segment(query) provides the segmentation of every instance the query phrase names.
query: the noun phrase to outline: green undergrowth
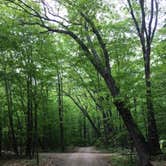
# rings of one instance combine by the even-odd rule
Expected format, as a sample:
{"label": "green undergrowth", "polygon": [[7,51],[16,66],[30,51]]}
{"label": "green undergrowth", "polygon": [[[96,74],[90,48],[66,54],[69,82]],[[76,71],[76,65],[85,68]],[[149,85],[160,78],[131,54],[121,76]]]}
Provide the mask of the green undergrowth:
{"label": "green undergrowth", "polygon": [[110,162],[112,166],[135,166],[136,164],[136,156],[134,152],[131,152],[131,150],[126,148],[118,147],[113,147],[99,146],[101,147],[97,147],[97,150],[101,151],[99,152],[107,153],[111,153]]}
{"label": "green undergrowth", "polygon": [[[136,154],[135,152],[131,152],[131,150],[126,148],[118,147],[110,147],[102,145],[95,148],[101,152],[106,153],[111,153],[110,162],[112,166],[134,166],[138,165],[135,163],[137,163]],[[165,149],[162,150],[162,152],[164,153],[156,156],[151,157],[152,162],[154,166],[166,166],[166,156]]]}
{"label": "green undergrowth", "polygon": [[112,154],[111,158],[111,162],[112,166],[135,166],[136,164],[136,160],[134,156],[127,155],[123,155],[116,153],[114,154]]}

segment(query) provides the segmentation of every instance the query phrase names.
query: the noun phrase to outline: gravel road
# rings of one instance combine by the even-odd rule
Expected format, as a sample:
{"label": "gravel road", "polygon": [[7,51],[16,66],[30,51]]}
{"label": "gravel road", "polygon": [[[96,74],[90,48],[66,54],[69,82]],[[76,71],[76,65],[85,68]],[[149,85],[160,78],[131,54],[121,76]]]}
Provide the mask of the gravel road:
{"label": "gravel road", "polygon": [[111,166],[108,162],[108,157],[110,157],[110,154],[105,153],[101,153],[97,151],[96,151],[94,147],[84,147],[80,148],[77,148],[77,151],[73,153],[50,153],[42,154],[41,157],[46,158],[47,158],[46,162],[41,165],[43,166]]}

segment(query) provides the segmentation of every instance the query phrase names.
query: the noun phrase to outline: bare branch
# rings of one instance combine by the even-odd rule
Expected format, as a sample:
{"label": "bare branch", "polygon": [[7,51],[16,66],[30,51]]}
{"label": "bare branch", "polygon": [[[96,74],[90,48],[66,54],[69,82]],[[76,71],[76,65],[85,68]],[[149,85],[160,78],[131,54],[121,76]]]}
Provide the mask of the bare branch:
{"label": "bare branch", "polygon": [[55,14],[51,6],[47,6],[49,5],[45,3],[44,0],[41,0],[41,1],[43,5],[43,6],[48,13],[49,14],[54,17],[59,19],[63,21],[61,22],[65,22],[70,25],[70,24],[75,25],[81,25],[81,24],[74,22],[72,22],[63,17],[58,14]]}
{"label": "bare branch", "polygon": [[148,25],[149,31],[149,37],[151,37],[151,33],[153,33],[151,31],[153,19],[154,13],[154,0],[151,0],[151,9],[150,14],[149,27]]}
{"label": "bare branch", "polygon": [[141,25],[141,33],[143,42],[145,45],[145,40],[144,33],[146,35],[146,39],[148,39],[148,34],[146,26],[146,22],[145,7],[145,1],[143,0],[139,0],[140,5],[141,9],[141,16],[142,14],[141,22],[142,20]]}
{"label": "bare branch", "polygon": [[129,7],[131,15],[136,27],[137,31],[138,34],[141,39],[141,34],[139,25],[135,15],[134,12],[132,5],[130,0],[127,0],[128,2]]}
{"label": "bare branch", "polygon": [[18,3],[12,0],[9,0],[9,1],[18,6],[23,10],[30,15],[36,17],[34,18],[39,18],[42,22],[43,20],[56,23],[67,29],[69,27],[65,25],[64,26],[63,22],[59,21],[55,19],[52,19],[47,16],[47,12],[45,7],[44,10],[44,17],[38,12],[27,4],[21,0],[18,1],[21,3]]}
{"label": "bare branch", "polygon": [[89,44],[90,44],[90,48],[92,53],[93,54],[95,59],[96,59],[96,63],[100,63],[101,66],[102,63],[96,50],[94,47],[93,43],[88,33],[89,29],[88,28],[88,24],[87,26],[85,22],[85,29],[87,33],[86,32],[86,37]]}
{"label": "bare branch", "polygon": [[150,43],[152,43],[156,29],[157,29],[158,19],[158,11],[159,13],[158,1],[156,0],[155,1],[156,12],[155,23],[154,28],[153,28],[151,36]]}

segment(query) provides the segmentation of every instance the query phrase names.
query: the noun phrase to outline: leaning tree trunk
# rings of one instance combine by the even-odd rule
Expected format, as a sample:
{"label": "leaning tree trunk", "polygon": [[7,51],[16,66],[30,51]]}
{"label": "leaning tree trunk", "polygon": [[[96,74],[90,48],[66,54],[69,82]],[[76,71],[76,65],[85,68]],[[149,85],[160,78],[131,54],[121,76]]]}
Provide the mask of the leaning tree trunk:
{"label": "leaning tree trunk", "polygon": [[76,99],[69,94],[65,92],[65,93],[75,104],[80,110],[87,119],[91,125],[93,129],[94,130],[97,137],[100,137],[101,135],[100,131],[93,121],[88,113],[87,108],[81,105],[80,100],[77,96],[77,100],[78,100],[77,102]]}
{"label": "leaning tree trunk", "polygon": [[143,135],[142,134],[138,128],[138,127],[134,121],[130,111],[125,105],[125,103],[123,102],[116,101],[115,103],[116,107],[118,110],[128,130],[130,135],[133,140],[134,143],[140,160],[141,166],[151,166],[151,164],[149,160],[150,155],[149,152],[148,147]]}
{"label": "leaning tree trunk", "polygon": [[150,156],[148,146],[146,142],[144,137],[136,124],[133,118],[129,109],[126,105],[124,101],[125,100],[122,100],[118,99],[119,92],[118,88],[117,88],[114,80],[112,77],[110,72],[108,71],[101,73],[114,99],[114,103],[117,109],[123,120],[131,138],[132,138],[140,161],[140,165],[143,166],[152,166],[152,164],[150,162]]}

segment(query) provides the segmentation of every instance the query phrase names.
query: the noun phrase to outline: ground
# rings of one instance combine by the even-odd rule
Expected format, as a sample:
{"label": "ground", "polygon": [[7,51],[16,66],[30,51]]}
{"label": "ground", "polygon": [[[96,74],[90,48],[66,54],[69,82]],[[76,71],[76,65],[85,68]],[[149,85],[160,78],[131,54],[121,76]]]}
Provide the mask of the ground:
{"label": "ground", "polygon": [[50,153],[42,154],[41,153],[41,158],[47,158],[45,162],[45,163],[42,164],[42,166],[47,166],[47,164],[51,166],[53,165],[58,166],[110,166],[110,163],[108,163],[107,157],[111,155],[108,153],[101,153],[97,151],[96,151],[94,147],[86,147],[84,148],[78,148],[76,152],[72,153],[65,153],[61,154],[55,153],[48,154]]}
{"label": "ground", "polygon": [[[111,166],[108,159],[111,155],[110,153],[101,153],[97,151],[96,151],[94,147],[85,147],[83,148],[77,148],[76,152],[72,153],[44,153],[40,154],[40,166]],[[14,161],[10,161],[3,164],[3,166],[31,166],[35,164],[33,160],[30,164],[30,162],[23,160],[24,161],[20,161],[12,160]]]}
{"label": "ground", "polygon": [[[125,157],[117,153],[105,153],[98,151],[93,147],[81,147],[83,148],[78,148],[72,153],[41,153],[40,156],[40,166],[127,166],[129,165],[128,160],[127,160],[123,158]],[[3,162],[3,161],[0,162],[0,166],[34,166],[36,165],[36,161],[34,160],[28,161],[30,160],[7,160]],[[166,162],[164,161],[153,162],[154,166],[166,166]],[[136,164],[132,165],[134,166]]]}

